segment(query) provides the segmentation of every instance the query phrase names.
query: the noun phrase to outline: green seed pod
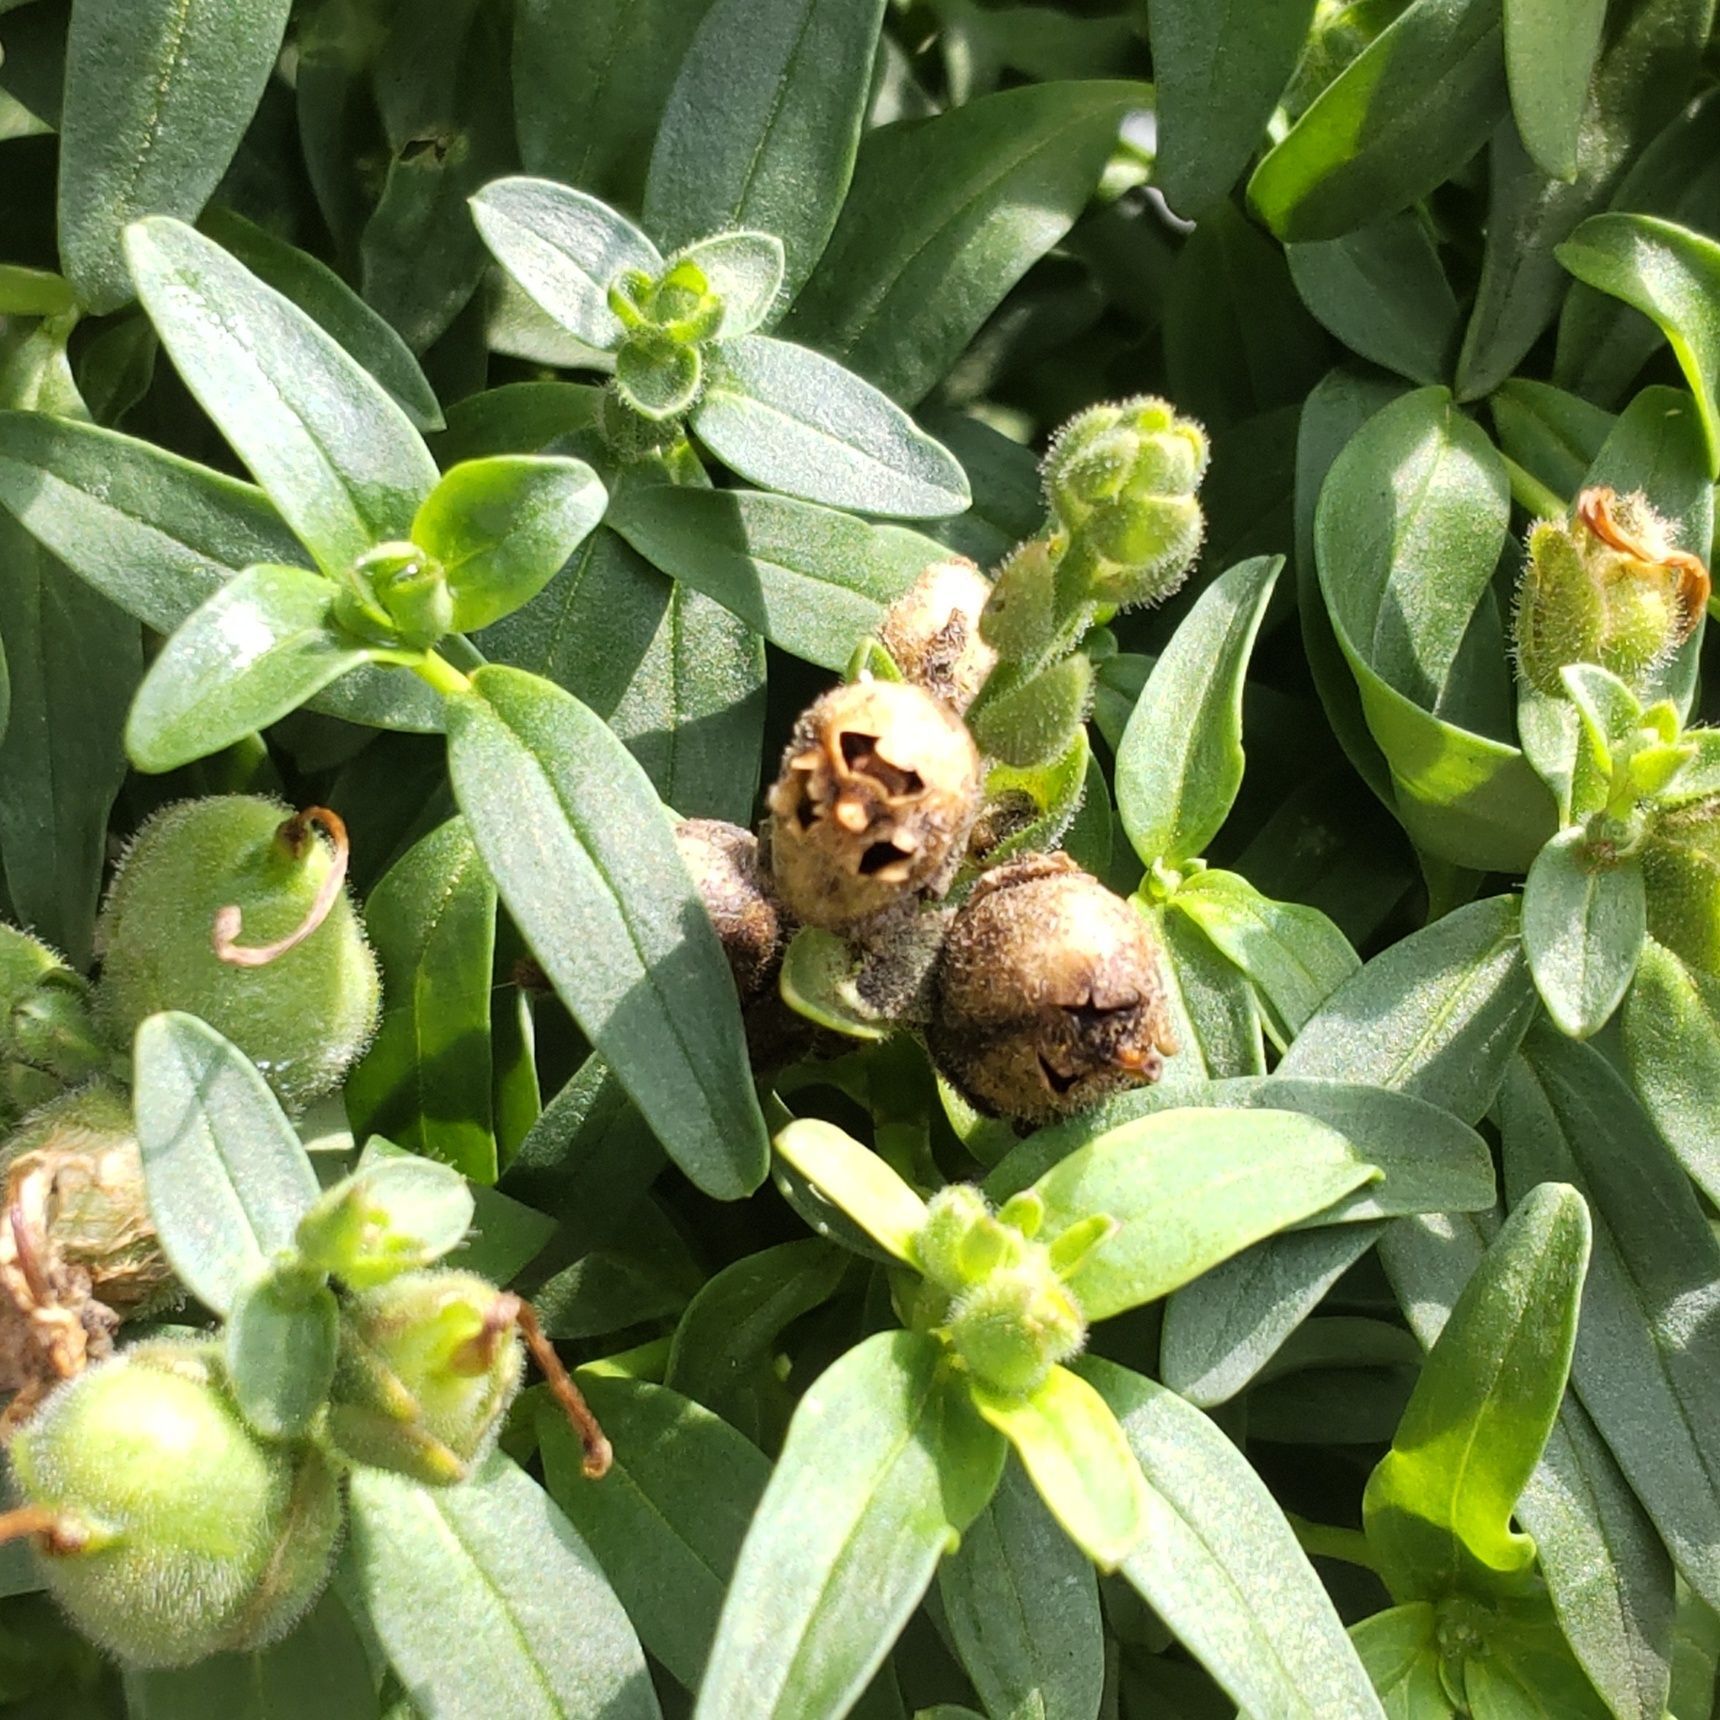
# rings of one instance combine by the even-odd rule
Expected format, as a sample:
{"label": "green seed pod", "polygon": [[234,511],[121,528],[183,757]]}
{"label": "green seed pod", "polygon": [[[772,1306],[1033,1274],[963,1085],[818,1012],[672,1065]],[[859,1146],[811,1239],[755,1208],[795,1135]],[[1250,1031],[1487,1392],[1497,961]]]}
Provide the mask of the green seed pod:
{"label": "green seed pod", "polygon": [[981,760],[972,738],[958,716],[923,689],[899,683],[863,682],[832,689],[802,714],[770,795],[770,864],[778,895],[797,921],[835,931],[854,931],[908,901],[945,892],[959,862],[981,802]]}
{"label": "green seed pod", "polygon": [[941,1069],[982,1111],[1040,1123],[1085,1109],[1112,1092],[1157,1080],[1165,1057],[1175,1050],[1158,950],[1140,914],[1061,854],[1025,856],[983,876],[953,921],[935,972],[929,1045]]}
{"label": "green seed pod", "polygon": [[351,1460],[400,1473],[431,1485],[450,1485],[467,1478],[491,1449],[523,1376],[524,1352],[519,1333],[522,1303],[473,1274],[441,1269],[405,1275],[346,1302],[328,1423],[331,1441]]}
{"label": "green seed pod", "polygon": [[1120,607],[1160,601],[1179,586],[1192,567],[1204,533],[1204,519],[1196,494],[1209,462],[1208,442],[1202,429],[1159,398],[1145,397],[1093,408],[1071,420],[1054,440],[1043,465],[1046,495],[1068,547],[1063,552],[1082,575],[1091,600]]}
{"label": "green seed pod", "polygon": [[123,1320],[157,1311],[174,1297],[176,1286],[149,1215],[141,1161],[126,1095],[110,1083],[100,1083],[60,1095],[29,1117],[0,1153],[9,1223],[0,1227],[0,1389],[15,1393],[0,1429],[25,1418],[46,1390],[111,1352],[113,1335]]}
{"label": "green seed pod", "polygon": [[1027,1393],[1043,1382],[1053,1366],[1068,1360],[1080,1351],[1087,1332],[1084,1317],[1074,1298],[1051,1269],[1042,1248],[1031,1244],[1029,1254],[1018,1264],[995,1269],[957,1297],[950,1310],[946,1328],[954,1348],[974,1374],[986,1384],[1004,1393]]}
{"label": "green seed pod", "polygon": [[879,638],[909,683],[922,687],[958,712],[966,711],[996,663],[997,652],[980,634],[980,617],[992,595],[993,585],[973,562],[957,556],[928,565],[908,590],[888,610],[879,631]]}
{"label": "green seed pod", "polygon": [[[380,1002],[379,970],[344,886],[345,828],[321,808],[297,815],[275,800],[251,796],[229,796],[177,803],[157,814],[140,832],[122,861],[98,925],[104,963],[96,1000],[98,1016],[115,1043],[127,1046],[141,1021],[160,1010],[182,1010],[198,1016],[240,1048],[261,1069],[285,1104],[298,1108],[335,1088],[374,1030]],[[333,829],[334,848],[314,835],[313,823]]]}
{"label": "green seed pod", "polygon": [[1655,818],[1641,852],[1646,891],[1649,934],[1692,966],[1709,973],[1720,972],[1720,796],[1664,812]]}
{"label": "green seed pod", "polygon": [[751,1004],[771,991],[780,968],[786,933],[784,917],[759,863],[757,839],[751,832],[719,820],[693,819],[681,821],[675,828],[676,845],[722,943],[743,1005]]}
{"label": "green seed pod", "polygon": [[1565,696],[1560,671],[1572,663],[1594,663],[1636,687],[1673,653],[1694,628],[1707,602],[1708,575],[1698,559],[1674,548],[1669,524],[1654,513],[1640,493],[1618,498],[1608,489],[1589,489],[1581,495],[1569,521],[1539,521],[1531,529],[1515,614],[1515,652],[1522,678],[1545,694]]}
{"label": "green seed pod", "polygon": [[23,1506],[11,1526],[31,1532],[48,1587],[83,1633],[125,1662],[146,1667],[184,1666],[218,1652],[254,1650],[284,1636],[327,1582],[342,1519],[338,1479],[314,1448],[266,1445],[248,1430],[215,1371],[212,1345],[156,1342],[97,1365],[56,1391],[12,1441],[11,1460]]}

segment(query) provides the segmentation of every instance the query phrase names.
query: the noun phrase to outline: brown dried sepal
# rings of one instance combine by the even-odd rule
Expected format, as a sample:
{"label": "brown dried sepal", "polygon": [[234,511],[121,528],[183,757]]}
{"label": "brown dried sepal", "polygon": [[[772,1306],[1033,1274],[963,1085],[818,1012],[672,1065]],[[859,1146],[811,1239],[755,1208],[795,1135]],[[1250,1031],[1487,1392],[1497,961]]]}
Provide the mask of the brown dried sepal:
{"label": "brown dried sepal", "polygon": [[976,746],[959,716],[924,690],[904,683],[862,682],[833,689],[802,713],[770,797],[770,866],[778,895],[791,915],[803,923],[841,932],[854,932],[905,902],[946,891],[965,848],[981,799],[981,762]]}
{"label": "brown dried sepal", "polygon": [[1165,1058],[1176,1051],[1157,946],[1139,913],[1062,854],[1026,856],[984,876],[956,916],[937,965],[929,1043],[939,1067],[984,1112],[1036,1123],[1079,1112],[1117,1091],[1158,1080]]}
{"label": "brown dried sepal", "polygon": [[1703,616],[1711,593],[1710,571],[1698,555],[1671,546],[1659,524],[1644,530],[1642,515],[1652,518],[1639,494],[1620,498],[1610,487],[1596,486],[1581,491],[1574,507],[1577,519],[1608,547],[1639,562],[1668,569],[1677,576],[1679,602],[1683,620],[1679,643],[1687,640]]}
{"label": "brown dried sepal", "polygon": [[980,634],[980,617],[993,590],[991,582],[970,559],[954,557],[927,565],[911,587],[888,609],[878,636],[908,681],[927,690],[958,713],[967,710],[997,662],[997,652]]}
{"label": "brown dried sepal", "polygon": [[14,1394],[0,1418],[0,1440],[8,1438],[52,1388],[112,1352],[114,1335],[125,1318],[159,1303],[175,1283],[149,1217],[140,1157],[121,1101],[98,1088],[67,1095],[24,1124],[4,1164],[5,1213],[0,1225],[0,1391]]}
{"label": "brown dried sepal", "polygon": [[759,846],[755,836],[741,827],[718,820],[688,818],[674,828],[677,847],[722,944],[744,1006],[768,993],[779,971],[786,934],[784,918],[759,860]]}

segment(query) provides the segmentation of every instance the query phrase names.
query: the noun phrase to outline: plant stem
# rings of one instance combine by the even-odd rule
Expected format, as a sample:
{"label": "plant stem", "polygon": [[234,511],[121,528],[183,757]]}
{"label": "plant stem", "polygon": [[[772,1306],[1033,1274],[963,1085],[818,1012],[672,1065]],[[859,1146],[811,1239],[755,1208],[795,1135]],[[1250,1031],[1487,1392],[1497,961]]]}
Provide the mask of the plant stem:
{"label": "plant stem", "polygon": [[1336,1559],[1377,1573],[1378,1567],[1363,1533],[1358,1530],[1315,1523],[1286,1512],[1286,1518],[1302,1547],[1310,1554]]}
{"label": "plant stem", "polygon": [[456,697],[472,692],[470,679],[433,650],[427,650],[409,665],[420,677],[445,697]]}
{"label": "plant stem", "polygon": [[1502,455],[1508,475],[1512,497],[1532,517],[1544,519],[1562,519],[1568,511],[1568,506],[1557,494],[1512,460]]}

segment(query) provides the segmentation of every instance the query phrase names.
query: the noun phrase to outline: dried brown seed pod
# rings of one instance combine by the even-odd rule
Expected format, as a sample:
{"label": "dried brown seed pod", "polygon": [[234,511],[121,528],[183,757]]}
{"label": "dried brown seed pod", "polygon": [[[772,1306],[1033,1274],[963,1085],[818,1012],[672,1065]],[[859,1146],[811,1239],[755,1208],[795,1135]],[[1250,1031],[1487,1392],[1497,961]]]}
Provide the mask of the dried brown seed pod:
{"label": "dried brown seed pod", "polygon": [[771,987],[779,970],[786,929],[782,914],[760,863],[756,836],[741,827],[718,820],[688,818],[674,828],[677,847],[723,945],[743,1005],[763,996]]}
{"label": "dried brown seed pod", "polygon": [[982,771],[978,750],[959,716],[926,691],[906,684],[867,681],[832,689],[802,714],[770,795],[770,863],[778,895],[796,920],[835,931],[853,931],[898,905],[921,895],[942,895],[958,865],[981,801]]}
{"label": "dried brown seed pod", "polygon": [[938,1065],[981,1110],[1040,1123],[1085,1109],[1115,1091],[1158,1080],[1165,1057],[1175,1052],[1157,946],[1138,911],[1059,853],[1015,860],[984,876],[955,918],[936,967],[929,1043]]}
{"label": "dried brown seed pod", "polygon": [[878,636],[908,681],[927,690],[957,711],[965,711],[997,662],[997,651],[980,636],[980,617],[992,592],[992,583],[974,563],[964,558],[954,557],[928,565],[908,590],[888,609]]}

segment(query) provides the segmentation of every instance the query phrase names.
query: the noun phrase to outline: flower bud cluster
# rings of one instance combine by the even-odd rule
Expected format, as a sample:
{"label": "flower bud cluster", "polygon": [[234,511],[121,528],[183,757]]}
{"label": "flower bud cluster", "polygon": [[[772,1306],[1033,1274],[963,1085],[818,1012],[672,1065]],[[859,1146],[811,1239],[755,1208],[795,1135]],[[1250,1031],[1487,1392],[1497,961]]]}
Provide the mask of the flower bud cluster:
{"label": "flower bud cluster", "polygon": [[336,599],[335,617],[346,630],[380,644],[418,649],[431,649],[454,628],[455,603],[444,568],[436,558],[407,540],[381,543],[364,553],[350,569]]}

